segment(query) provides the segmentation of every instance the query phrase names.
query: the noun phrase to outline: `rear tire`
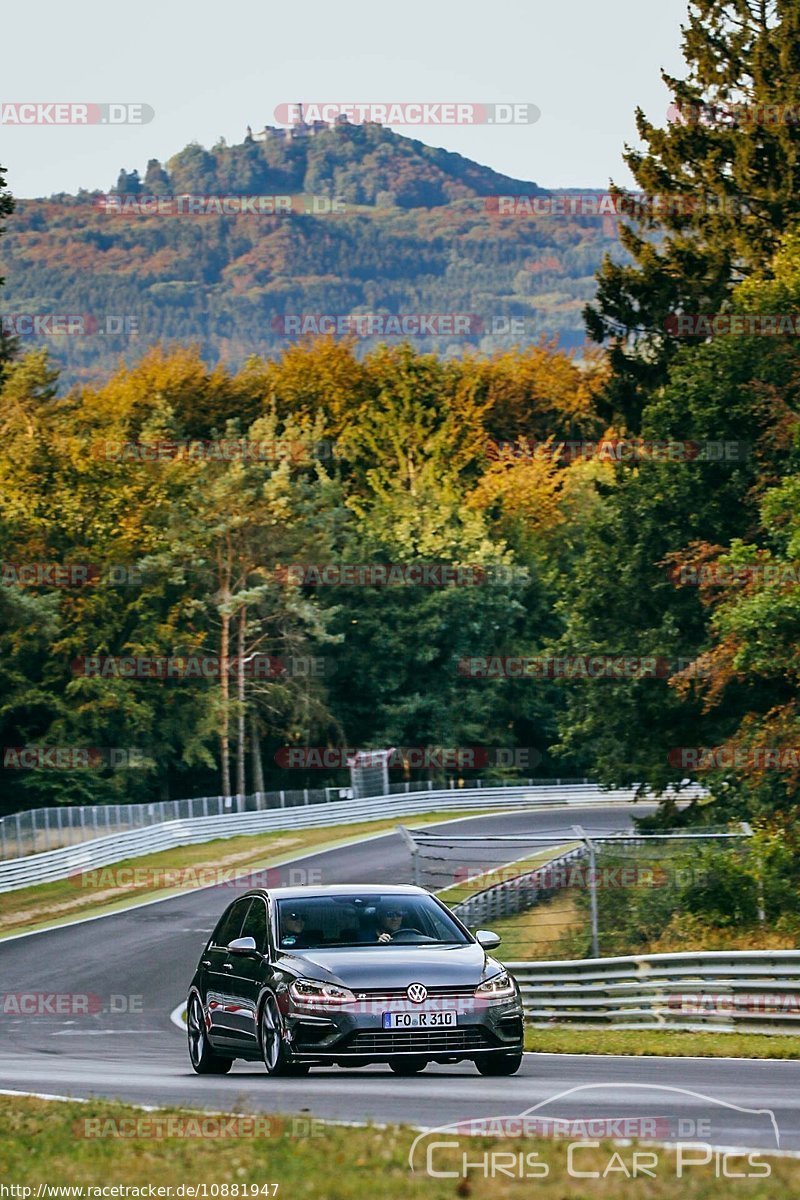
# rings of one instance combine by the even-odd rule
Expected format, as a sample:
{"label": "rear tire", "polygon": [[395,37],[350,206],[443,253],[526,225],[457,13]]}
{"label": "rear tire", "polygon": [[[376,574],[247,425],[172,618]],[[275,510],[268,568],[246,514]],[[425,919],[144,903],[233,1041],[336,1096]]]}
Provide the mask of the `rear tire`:
{"label": "rear tire", "polygon": [[428,1064],[427,1059],[403,1058],[400,1058],[389,1061],[390,1069],[396,1074],[400,1076],[409,1076],[417,1074],[426,1068]]}
{"label": "rear tire", "polygon": [[510,1053],[504,1052],[490,1053],[475,1059],[475,1064],[479,1073],[484,1076],[510,1076],[516,1073],[522,1064],[523,1055],[520,1051]]}
{"label": "rear tire", "polygon": [[229,1072],[233,1064],[233,1059],[220,1056],[212,1051],[207,1035],[203,1008],[198,995],[194,993],[190,1000],[187,1013],[187,1030],[190,1060],[194,1071],[199,1074],[224,1074]]}

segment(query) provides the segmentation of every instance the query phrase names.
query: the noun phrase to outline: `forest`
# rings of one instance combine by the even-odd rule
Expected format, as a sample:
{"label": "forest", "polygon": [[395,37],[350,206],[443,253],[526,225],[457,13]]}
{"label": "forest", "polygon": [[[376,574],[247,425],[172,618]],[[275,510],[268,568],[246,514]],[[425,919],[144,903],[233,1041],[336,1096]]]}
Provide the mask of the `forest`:
{"label": "forest", "polygon": [[[663,789],[700,779],[712,800],[680,812],[665,798],[660,821],[754,822],[777,873],[797,886],[800,497],[800,352],[788,318],[800,314],[800,201],[794,185],[800,130],[793,122],[676,121],[659,129],[638,113],[643,150],[625,156],[642,194],[687,196],[685,205],[643,205],[618,228],[623,253],[604,258],[583,308],[592,347],[579,356],[552,337],[513,347],[465,347],[456,355],[408,341],[365,346],[357,337],[303,337],[276,350],[258,332],[266,292],[282,311],[354,311],[353,304],[385,305],[394,285],[427,311],[465,311],[485,279],[518,279],[524,254],[589,255],[569,241],[569,221],[538,243],[542,217],[479,237],[470,225],[450,227],[462,258],[447,259],[441,209],[465,214],[498,180],[454,180],[453,164],[414,150],[431,172],[430,191],[405,193],[395,163],[385,168],[396,189],[385,223],[340,224],[248,226],[225,219],[131,222],[89,209],[90,199],[15,203],[0,189],[0,213],[7,227],[6,296],[36,295],[123,313],[134,292],[165,295],[186,323],[99,380],[65,377],[47,350],[4,335],[0,384],[0,720],[4,810],[40,804],[163,798],[345,782],[347,771],[289,751],[342,747],[471,748],[479,752],[463,772],[509,774],[501,752],[517,753],[510,775],[588,776],[602,783]],[[666,80],[686,112],[737,94],[756,110],[775,101],[770,78],[796,88],[798,4],[775,1],[768,22],[753,14],[725,35],[708,33],[708,14],[744,13],[741,5],[701,0],[685,34],[686,80]],[[257,175],[265,150],[254,142],[232,151],[191,148],[169,164],[162,192],[274,187],[275,174]],[[340,173],[314,175],[308,147],[303,178],[291,174],[293,147],[282,144],[268,168],[287,172],[281,187],[335,192],[358,204],[377,203],[384,134],[363,131],[361,152],[370,165],[370,188],[358,193],[359,168],[346,157]],[[198,295],[203,303],[240,304],[228,337],[187,346]],[[18,768],[20,747],[92,747],[94,769]],[[250,163],[255,174],[222,178],[221,169]],[[408,260],[432,283],[403,281]],[[79,268],[89,292],[70,291]],[[396,777],[415,777],[409,760]]]}

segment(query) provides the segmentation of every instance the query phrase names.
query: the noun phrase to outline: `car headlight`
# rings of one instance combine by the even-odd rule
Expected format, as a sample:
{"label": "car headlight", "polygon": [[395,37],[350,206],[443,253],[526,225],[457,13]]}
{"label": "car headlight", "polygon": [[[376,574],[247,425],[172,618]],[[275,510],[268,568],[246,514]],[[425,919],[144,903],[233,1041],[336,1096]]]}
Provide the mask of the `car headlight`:
{"label": "car headlight", "polygon": [[293,981],[289,987],[290,996],[296,1003],[307,1006],[320,1005],[330,1005],[355,1003],[356,998],[352,991],[346,988],[325,982],[301,978]]}
{"label": "car headlight", "polygon": [[505,999],[516,994],[515,984],[508,972],[504,971],[478,986],[475,993],[476,997],[484,999]]}

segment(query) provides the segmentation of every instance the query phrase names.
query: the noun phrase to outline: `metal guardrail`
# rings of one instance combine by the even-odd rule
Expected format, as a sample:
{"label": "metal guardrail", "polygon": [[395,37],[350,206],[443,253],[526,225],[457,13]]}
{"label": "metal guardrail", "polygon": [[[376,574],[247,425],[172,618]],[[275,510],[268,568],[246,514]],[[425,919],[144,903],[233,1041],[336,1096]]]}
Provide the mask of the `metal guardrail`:
{"label": "metal guardrail", "polygon": [[[692,830],[651,833],[635,833],[624,831],[608,834],[588,835],[580,825],[572,826],[575,836],[582,844],[557,857],[476,891],[474,895],[454,906],[453,910],[465,923],[474,925],[515,915],[530,909],[568,886],[565,875],[560,875],[558,868],[576,859],[588,859],[592,957],[599,957],[599,920],[597,894],[597,852],[610,846],[641,846],[651,842],[711,840],[718,841],[752,837],[752,829],[745,823],[741,823],[741,831],[712,832]],[[445,836],[421,830],[414,835],[405,833],[413,848],[416,881],[418,875],[418,862],[421,848],[443,843]],[[565,830],[558,835],[512,835],[500,841],[539,843],[546,841],[564,843]],[[478,841],[482,844],[498,840],[493,834],[479,839],[455,835],[460,844]],[[691,791],[703,790],[694,784]],[[515,867],[510,862],[503,870]],[[475,880],[476,886],[480,880],[479,874]]]}
{"label": "metal guardrail", "polygon": [[719,1031],[741,1029],[800,1034],[800,950],[779,951],[691,952],[577,960],[506,963],[521,985],[527,1020],[538,1025],[572,1023],[612,1027],[666,1028]]}
{"label": "metal guardrail", "polygon": [[[133,803],[53,806],[17,812],[0,818],[0,860],[11,859],[170,821],[201,818],[333,802],[352,797],[351,787],[286,789],[235,796],[208,796],[177,800]],[[391,795],[434,790],[433,781],[407,781],[390,784],[385,794]],[[589,784],[589,779],[529,779],[514,780],[522,786],[559,786],[563,784]],[[508,786],[510,781],[473,779],[460,782],[460,788],[475,789]],[[454,790],[457,785],[455,780],[445,780],[441,786]]]}
{"label": "metal guardrail", "polygon": [[509,785],[482,789],[446,789],[354,800],[334,801],[306,806],[175,820],[96,839],[71,846],[0,862],[0,892],[65,878],[127,859],[180,846],[240,835],[332,825],[341,825],[434,811],[454,811],[500,807],[563,806],[571,804],[599,803],[604,805],[633,802],[635,789],[601,790],[599,786],[578,784],[558,787]]}
{"label": "metal guardrail", "polygon": [[554,895],[561,887],[545,881],[561,865],[589,856],[586,846],[579,846],[530,870],[479,891],[469,898],[453,906],[452,910],[464,924],[476,927],[491,921],[516,915],[531,908]]}

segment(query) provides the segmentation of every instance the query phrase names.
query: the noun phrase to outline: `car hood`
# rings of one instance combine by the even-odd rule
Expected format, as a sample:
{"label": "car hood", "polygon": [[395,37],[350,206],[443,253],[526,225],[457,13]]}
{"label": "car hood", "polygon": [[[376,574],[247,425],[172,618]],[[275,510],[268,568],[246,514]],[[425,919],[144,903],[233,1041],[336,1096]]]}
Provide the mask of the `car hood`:
{"label": "car hood", "polygon": [[430,986],[473,986],[500,971],[502,967],[477,944],[447,947],[412,946],[408,947],[375,945],[336,950],[310,949],[301,953],[281,956],[281,961],[293,972],[355,988],[403,987],[414,981]]}

